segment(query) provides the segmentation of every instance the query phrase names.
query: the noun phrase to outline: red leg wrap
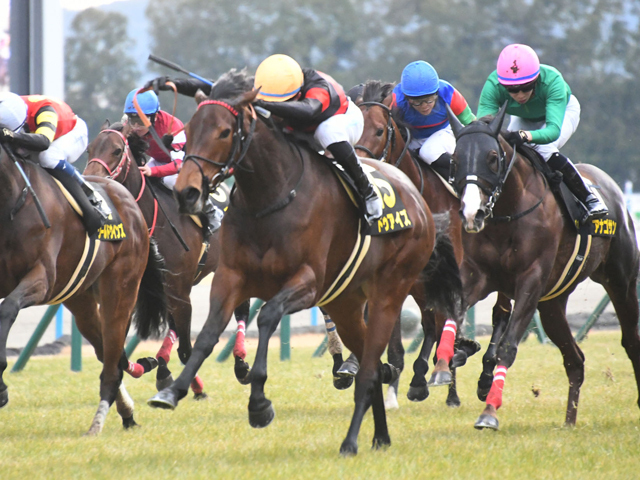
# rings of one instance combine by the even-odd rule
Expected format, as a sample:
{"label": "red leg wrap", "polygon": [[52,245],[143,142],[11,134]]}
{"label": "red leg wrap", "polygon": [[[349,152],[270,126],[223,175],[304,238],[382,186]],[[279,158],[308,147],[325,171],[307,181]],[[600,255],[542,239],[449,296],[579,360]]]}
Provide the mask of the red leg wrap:
{"label": "red leg wrap", "polygon": [[502,394],[506,376],[507,370],[506,366],[498,366],[495,373],[490,391],[487,397],[486,404],[491,405],[497,410],[502,404]]}
{"label": "red leg wrap", "polygon": [[173,330],[169,330],[168,334],[164,339],[161,347],[156,356],[156,358],[163,358],[167,364],[169,363],[171,351],[174,344],[177,338],[177,334]]}
{"label": "red leg wrap", "polygon": [[438,360],[444,359],[448,363],[449,363],[454,354],[454,346],[457,330],[457,325],[455,321],[451,320],[447,320],[444,326],[439,345],[438,346],[436,354]]}
{"label": "red leg wrap", "polygon": [[191,387],[192,389],[195,394],[201,394],[203,391],[203,382],[200,377],[197,374],[196,376],[193,381],[192,380]]}
{"label": "red leg wrap", "polygon": [[128,366],[126,372],[130,374],[132,377],[136,378],[140,378],[144,373],[144,367],[140,364],[129,361]]}
{"label": "red leg wrap", "polygon": [[233,353],[235,357],[239,357],[243,360],[245,359],[246,355],[245,341],[245,337],[246,325],[244,321],[238,321],[235,343]]}

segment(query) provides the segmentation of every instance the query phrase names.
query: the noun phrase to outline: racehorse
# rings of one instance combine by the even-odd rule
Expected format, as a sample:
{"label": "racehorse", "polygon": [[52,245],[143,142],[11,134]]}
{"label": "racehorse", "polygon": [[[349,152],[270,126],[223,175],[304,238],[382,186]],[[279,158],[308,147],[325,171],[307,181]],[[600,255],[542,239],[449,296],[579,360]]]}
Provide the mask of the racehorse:
{"label": "racehorse", "polygon": [[[162,332],[166,310],[162,278],[162,260],[149,237],[145,220],[131,195],[118,183],[96,177],[87,178],[104,191],[121,220],[125,239],[120,228],[115,241],[105,241],[102,230],[89,239],[81,221],[51,175],[34,162],[8,155],[3,148],[0,158],[0,241],[4,247],[0,255],[3,274],[0,280],[0,297],[5,298],[0,307],[0,407],[8,403],[8,389],[1,376],[7,367],[6,346],[9,331],[20,309],[33,305],[62,303],[74,314],[79,331],[92,345],[103,367],[100,377],[100,403],[87,435],[97,435],[102,430],[109,408],[115,400],[125,428],[134,427],[133,403],[122,382],[123,370],[132,373],[123,347],[134,308],[137,329],[142,338]],[[41,218],[38,213],[36,198],[41,199],[44,211]],[[26,196],[30,184],[38,195]],[[47,229],[43,224],[45,216],[52,226]],[[20,169],[27,175],[21,176]]]}
{"label": "racehorse", "polygon": [[[395,119],[389,105],[391,101],[391,94],[395,84],[372,80],[365,82],[357,103],[363,112],[364,120],[364,132],[355,148],[373,158],[394,165],[406,174],[420,191],[432,213],[448,213],[450,217],[448,234],[451,239],[459,266],[464,270],[461,220],[458,214],[460,203],[452,190],[431,167],[415,158],[407,148],[410,135],[409,129],[401,122]],[[407,396],[411,401],[422,401],[428,397],[429,391],[425,376],[428,371],[429,356],[435,342],[439,341],[445,321],[443,316],[428,308],[418,299],[422,311],[424,339],[419,355],[413,365],[414,373]],[[467,356],[476,353],[480,346],[463,338],[459,349],[465,354],[454,356],[451,373],[451,381],[446,402],[448,406],[456,407],[460,405],[455,382],[455,363],[463,363]],[[499,295],[493,310],[493,328],[497,334],[503,330],[507,323],[511,309],[510,301],[507,297]],[[402,369],[404,352],[399,329],[395,329],[389,347],[390,363]],[[448,365],[436,364],[436,370],[431,378],[438,379],[438,372],[447,372]],[[485,355],[486,360],[493,357],[492,344]],[[391,390],[395,387],[390,384],[388,401],[398,392]],[[439,385],[430,381],[430,385]]]}
{"label": "racehorse", "polygon": [[[566,319],[566,306],[568,298],[578,284],[588,277],[603,286],[613,303],[622,331],[622,344],[633,366],[637,384],[640,391],[640,338],[638,334],[639,313],[636,286],[640,261],[632,219],[626,209],[622,192],[610,177],[593,165],[579,164],[580,173],[600,188],[599,193],[609,208],[609,219],[589,221],[584,228],[605,228],[609,237],[585,236],[585,251],[577,241],[577,230],[550,190],[550,183],[532,163],[510,147],[499,134],[506,110],[506,103],[491,122],[476,121],[464,127],[450,111],[449,119],[457,139],[453,162],[456,189],[461,199],[460,211],[467,234],[463,236],[465,257],[472,260],[468,269],[462,271],[466,299],[471,304],[496,290],[514,300],[513,312],[502,337],[493,335],[491,341],[497,343],[497,353],[491,365],[485,364],[481,381],[488,392],[485,408],[474,427],[498,429],[497,409],[501,406],[503,388],[507,370],[515,360],[518,345],[537,308],[545,331],[562,353],[569,384],[565,425],[576,424],[579,395],[584,376],[584,355],[574,340]],[[573,279],[573,283],[564,283],[564,279]],[[574,263],[584,260],[579,268]],[[497,365],[495,376],[492,369]]]}
{"label": "racehorse", "polygon": [[[446,236],[435,237],[435,222],[421,196],[405,175],[393,167],[373,161],[365,161],[364,168],[382,172],[388,179],[384,197],[391,204],[392,191],[404,205],[412,226],[386,235],[370,237],[362,232],[360,215],[326,159],[309,148],[292,143],[273,122],[258,120],[251,104],[257,95],[252,79],[243,72],[230,71],[213,85],[209,98],[197,97],[200,101],[197,111],[186,126],[187,154],[174,189],[183,213],[194,214],[202,208],[204,195],[231,174],[235,174],[236,188],[221,229],[221,263],[212,282],[209,317],[195,343],[192,355],[176,382],[149,400],[151,406],[173,409],[186,393],[189,383],[218,340],[229,320],[235,306],[249,297],[267,299],[258,317],[259,343],[250,378],[249,423],[254,427],[266,427],[275,416],[272,404],[265,396],[268,342],[282,316],[318,305],[324,305],[345,344],[360,359],[360,369],[355,380],[355,407],[349,431],[339,450],[345,455],[357,454],[357,438],[364,414],[372,406],[375,428],[372,447],[379,448],[390,444],[383,399],[381,381],[393,380],[392,369],[381,365],[380,359],[407,294],[423,270],[426,288],[432,299],[448,304],[451,310],[459,310],[461,287],[452,248]],[[368,300],[369,322],[365,325],[362,314]],[[425,270],[435,244],[438,254]]]}
{"label": "racehorse", "polygon": [[[146,141],[131,131],[127,124],[103,125],[103,129],[88,146],[89,160],[84,173],[113,179],[122,184],[135,197],[161,253],[165,260],[166,277],[165,282],[169,312],[169,328],[175,331],[179,339],[178,355],[182,363],[186,363],[191,353],[191,326],[192,310],[190,295],[192,287],[218,267],[220,252],[219,235],[216,231],[204,245],[203,231],[190,217],[179,214],[177,204],[171,192],[156,179],[148,178],[141,174],[138,168],[146,162],[145,150],[149,147]],[[157,372],[156,385],[159,391],[171,384],[173,379],[167,365],[171,352],[172,338],[166,338],[157,356],[160,366]],[[249,366],[245,362],[244,336],[238,336],[234,350],[236,376],[241,383],[245,382]],[[249,314],[249,301],[245,301],[234,311],[237,320],[247,322]],[[204,398],[203,381],[196,375],[191,386],[196,399]],[[170,227],[170,221],[175,227],[189,249],[185,250],[177,236]],[[226,194],[221,186],[217,191],[226,198]]]}

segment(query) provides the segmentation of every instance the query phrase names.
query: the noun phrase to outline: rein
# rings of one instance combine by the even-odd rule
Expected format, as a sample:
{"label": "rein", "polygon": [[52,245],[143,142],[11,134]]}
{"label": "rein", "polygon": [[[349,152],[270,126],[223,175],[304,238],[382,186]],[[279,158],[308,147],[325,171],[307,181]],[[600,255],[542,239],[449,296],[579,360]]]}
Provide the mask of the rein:
{"label": "rein", "polygon": [[122,139],[124,146],[122,154],[116,167],[112,172],[108,165],[102,160],[98,158],[94,158],[88,161],[87,165],[91,163],[98,163],[107,171],[109,176],[105,178],[116,179],[122,172],[126,168],[124,176],[121,183],[124,183],[128,175],[131,163],[131,153],[128,141],[124,135],[119,131],[111,129],[106,129],[99,132],[115,133]]}

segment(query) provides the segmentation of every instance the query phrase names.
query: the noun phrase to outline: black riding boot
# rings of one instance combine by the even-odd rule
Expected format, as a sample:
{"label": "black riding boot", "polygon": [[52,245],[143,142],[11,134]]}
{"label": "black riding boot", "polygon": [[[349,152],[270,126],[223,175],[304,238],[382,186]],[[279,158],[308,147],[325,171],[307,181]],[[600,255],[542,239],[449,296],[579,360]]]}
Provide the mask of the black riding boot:
{"label": "black riding boot", "polygon": [[205,239],[209,238],[212,234],[220,228],[224,213],[220,208],[214,205],[210,197],[208,197],[204,204],[200,217],[203,224],[203,234]]}
{"label": "black riding boot", "polygon": [[604,203],[593,193],[573,164],[566,156],[565,156],[556,151],[549,159],[547,163],[554,171],[560,171],[563,176],[563,181],[574,195],[582,202],[587,209],[589,218],[597,218],[602,217],[608,214],[608,209]]}
{"label": "black riding boot", "polygon": [[[83,215],[82,221],[88,234],[91,236],[95,233],[105,224],[106,220],[111,213],[110,209],[102,199],[98,200],[96,197],[96,193],[88,183],[84,182],[83,186],[73,177],[57,169],[46,169],[51,175],[59,181],[69,192],[79,205]],[[88,185],[88,190],[90,190],[91,196],[84,190],[84,185]],[[102,209],[102,204],[106,209],[106,211]]]}
{"label": "black riding boot", "polygon": [[346,172],[353,180],[358,192],[364,200],[366,211],[364,215],[366,221],[370,224],[374,221],[382,216],[383,208],[382,201],[376,193],[363,170],[359,160],[352,145],[345,141],[330,144],[327,148],[331,153],[336,161],[342,165]]}
{"label": "black riding boot", "polygon": [[451,155],[448,153],[443,153],[440,157],[429,165],[441,176],[448,182],[449,180],[450,173]]}

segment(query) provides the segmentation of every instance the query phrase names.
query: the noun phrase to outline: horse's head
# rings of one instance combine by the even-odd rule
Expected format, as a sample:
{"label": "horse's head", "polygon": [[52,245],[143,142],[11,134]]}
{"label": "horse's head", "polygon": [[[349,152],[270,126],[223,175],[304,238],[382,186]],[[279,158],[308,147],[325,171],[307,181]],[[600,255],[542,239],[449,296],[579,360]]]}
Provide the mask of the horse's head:
{"label": "horse's head", "polygon": [[128,175],[132,164],[137,164],[143,161],[144,153],[148,145],[143,139],[131,133],[127,125],[116,123],[111,125],[104,123],[100,132],[88,147],[89,160],[83,174],[100,176],[116,180],[123,184]]}
{"label": "horse's head", "polygon": [[456,148],[452,158],[454,172],[454,187],[461,201],[460,213],[465,231],[476,234],[484,228],[486,219],[492,216],[495,203],[500,195],[505,181],[514,159],[508,159],[498,137],[505,116],[506,102],[489,124],[482,121],[476,121],[466,126],[462,124],[448,107],[448,117],[456,138]]}
{"label": "horse's head", "polygon": [[251,104],[259,91],[252,89],[254,80],[243,71],[232,70],[222,76],[213,86],[209,98],[203,94],[195,96],[199,107],[185,128],[187,140],[184,162],[174,188],[181,212],[192,214],[202,211],[206,196],[224,180],[234,174],[236,168],[243,168],[240,164],[250,143],[256,119]]}

